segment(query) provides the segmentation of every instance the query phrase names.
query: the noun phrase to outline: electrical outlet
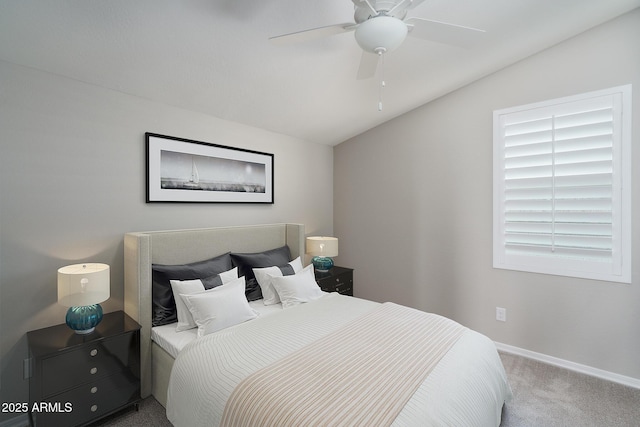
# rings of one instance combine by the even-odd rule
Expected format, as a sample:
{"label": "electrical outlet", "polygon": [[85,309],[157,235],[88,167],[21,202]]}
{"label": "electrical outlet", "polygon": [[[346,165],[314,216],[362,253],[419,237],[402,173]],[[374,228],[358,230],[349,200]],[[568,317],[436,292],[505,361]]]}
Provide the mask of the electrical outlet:
{"label": "electrical outlet", "polygon": [[496,307],[496,320],[499,321],[506,322],[506,308],[498,307]]}

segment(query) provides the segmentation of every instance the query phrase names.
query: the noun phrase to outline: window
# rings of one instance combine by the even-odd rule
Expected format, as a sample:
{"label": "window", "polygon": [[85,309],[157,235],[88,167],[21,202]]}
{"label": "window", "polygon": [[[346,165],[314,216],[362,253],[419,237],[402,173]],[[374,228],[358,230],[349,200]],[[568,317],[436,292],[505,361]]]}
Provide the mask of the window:
{"label": "window", "polygon": [[631,85],[534,104],[494,111],[494,210],[493,265],[498,268],[629,283],[631,276]]}

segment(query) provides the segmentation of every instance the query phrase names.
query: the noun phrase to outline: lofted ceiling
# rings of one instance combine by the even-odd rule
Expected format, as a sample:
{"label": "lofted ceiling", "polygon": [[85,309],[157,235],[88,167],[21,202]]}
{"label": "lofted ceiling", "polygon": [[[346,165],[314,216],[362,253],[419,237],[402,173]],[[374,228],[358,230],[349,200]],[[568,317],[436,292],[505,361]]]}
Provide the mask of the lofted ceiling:
{"label": "lofted ceiling", "polygon": [[472,48],[460,48],[409,36],[397,50],[385,55],[383,71],[386,85],[382,92],[383,110],[378,112],[381,72],[371,79],[356,80],[361,53],[352,32],[284,46],[269,42],[268,37],[339,23],[354,22],[354,2],[348,0],[0,0],[0,59],[144,98],[318,143],[334,145],[502,68],[640,6],[640,0],[428,0],[409,10],[409,15],[478,28],[486,31]]}

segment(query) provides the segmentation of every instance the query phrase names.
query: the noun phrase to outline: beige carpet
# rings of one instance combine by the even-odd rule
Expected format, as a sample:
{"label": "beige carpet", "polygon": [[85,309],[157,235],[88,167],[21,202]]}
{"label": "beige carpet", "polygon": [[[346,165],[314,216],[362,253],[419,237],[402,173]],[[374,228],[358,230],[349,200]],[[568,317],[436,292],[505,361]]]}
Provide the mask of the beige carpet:
{"label": "beige carpet", "polygon": [[500,355],[508,375],[514,396],[513,400],[507,404],[503,411],[502,427],[591,427],[640,426],[640,390],[621,385],[510,354],[502,353]]}
{"label": "beige carpet", "polygon": [[[514,395],[513,400],[506,405],[503,411],[502,427],[640,427],[640,389],[631,388],[510,354],[500,353],[501,357],[509,378]],[[139,412],[127,409],[95,424],[91,427],[129,427],[152,426],[156,427],[171,426],[165,415],[165,410],[152,396],[142,401]]]}
{"label": "beige carpet", "polygon": [[172,424],[166,419],[165,410],[152,396],[142,400],[138,412],[131,408],[125,409],[91,425],[91,427],[152,427],[172,427]]}

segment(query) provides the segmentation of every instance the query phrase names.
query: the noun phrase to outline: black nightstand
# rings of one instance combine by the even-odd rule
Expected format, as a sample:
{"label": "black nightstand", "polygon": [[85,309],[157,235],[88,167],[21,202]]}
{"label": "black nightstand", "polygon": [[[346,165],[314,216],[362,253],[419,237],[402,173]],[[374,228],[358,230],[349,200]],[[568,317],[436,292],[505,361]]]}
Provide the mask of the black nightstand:
{"label": "black nightstand", "polygon": [[29,407],[32,426],[74,426],[85,425],[130,405],[137,405],[141,399],[140,366],[140,325],[122,311],[107,313],[92,334],[78,335],[65,324],[45,328],[27,333],[32,370],[29,386],[30,401]]}
{"label": "black nightstand", "polygon": [[325,273],[317,272],[315,274],[316,280],[321,289],[326,292],[337,292],[344,295],[353,296],[353,269],[335,266]]}

